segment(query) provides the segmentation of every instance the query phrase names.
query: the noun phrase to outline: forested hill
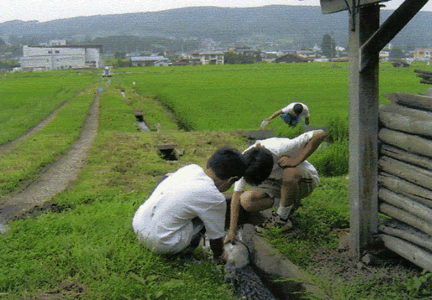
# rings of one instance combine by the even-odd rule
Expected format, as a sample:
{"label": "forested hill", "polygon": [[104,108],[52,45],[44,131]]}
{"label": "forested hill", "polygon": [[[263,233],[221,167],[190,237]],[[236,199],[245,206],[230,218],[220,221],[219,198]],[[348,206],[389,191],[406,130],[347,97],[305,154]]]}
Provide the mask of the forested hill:
{"label": "forested hill", "polygon": [[[101,15],[86,17],[79,17],[42,22],[34,21],[23,22],[19,20],[0,23],[0,36],[44,36],[52,38],[66,38],[79,35],[93,38],[97,36],[128,35],[151,36],[181,38],[211,38],[217,41],[232,43],[237,41],[241,38],[255,37],[282,38],[292,40],[293,46],[304,45],[308,46],[321,42],[324,34],[333,32],[336,42],[341,45],[346,45],[348,40],[348,12],[343,12],[327,15],[322,15],[320,7],[304,6],[271,5],[262,7],[246,8],[192,7],[155,12],[135,13],[111,15]],[[395,39],[393,43],[400,46],[432,47],[432,12],[420,12]],[[390,15],[391,11],[382,10],[382,21]]]}

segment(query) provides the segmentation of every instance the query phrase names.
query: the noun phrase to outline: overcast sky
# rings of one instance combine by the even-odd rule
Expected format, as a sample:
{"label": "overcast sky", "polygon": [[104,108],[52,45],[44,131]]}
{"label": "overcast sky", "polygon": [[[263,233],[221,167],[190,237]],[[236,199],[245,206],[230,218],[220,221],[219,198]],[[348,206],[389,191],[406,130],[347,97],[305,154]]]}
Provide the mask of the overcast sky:
{"label": "overcast sky", "polygon": [[[140,12],[158,11],[176,8],[196,6],[240,7],[256,7],[275,4],[284,5],[307,5],[320,6],[320,0],[213,0],[0,0],[1,4],[0,13],[0,23],[12,20],[20,20],[24,21],[33,20],[37,20],[41,22],[57,19],[69,18],[80,16],[88,16],[102,14],[118,14]],[[392,0],[386,3],[387,9],[395,9],[405,0]],[[432,1],[429,1],[422,10],[432,11]]]}

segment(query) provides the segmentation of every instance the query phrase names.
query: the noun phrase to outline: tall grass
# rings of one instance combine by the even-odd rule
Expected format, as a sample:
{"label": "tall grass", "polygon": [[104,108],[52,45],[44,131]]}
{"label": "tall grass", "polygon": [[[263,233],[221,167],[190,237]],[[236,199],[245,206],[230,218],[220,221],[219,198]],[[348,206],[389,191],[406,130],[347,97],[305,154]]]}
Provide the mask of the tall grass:
{"label": "tall grass", "polygon": [[338,117],[332,117],[326,127],[327,139],[308,160],[315,166],[321,176],[341,176],[347,174],[349,170],[349,132],[348,121]]}

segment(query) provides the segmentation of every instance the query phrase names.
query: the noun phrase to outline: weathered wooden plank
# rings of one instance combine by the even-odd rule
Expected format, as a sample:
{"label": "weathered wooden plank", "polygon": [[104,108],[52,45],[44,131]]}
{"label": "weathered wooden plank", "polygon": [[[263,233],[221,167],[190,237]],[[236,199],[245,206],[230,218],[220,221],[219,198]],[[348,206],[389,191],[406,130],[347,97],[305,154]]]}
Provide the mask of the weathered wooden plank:
{"label": "weathered wooden plank", "polygon": [[388,219],[383,222],[383,224],[379,226],[379,230],[384,233],[401,238],[403,239],[432,251],[432,237],[420,231],[415,228],[394,219]]}
{"label": "weathered wooden plank", "polygon": [[392,103],[401,105],[413,108],[416,108],[429,111],[432,111],[432,97],[421,95],[416,95],[405,93],[397,93],[393,94],[387,94],[383,96],[387,97],[390,101],[391,99]]}
{"label": "weathered wooden plank", "polygon": [[432,253],[429,251],[420,248],[410,243],[398,238],[385,234],[380,234],[379,237],[383,240],[384,244],[387,248],[391,250],[420,267],[427,270],[432,272]]}
{"label": "weathered wooden plank", "polygon": [[380,6],[367,6],[357,9],[355,14],[350,14],[350,23],[355,25],[356,30],[349,32],[349,48],[354,50],[349,52],[349,140],[350,162],[349,178],[350,208],[350,233],[352,237],[351,249],[353,256],[359,259],[362,252],[361,249],[374,241],[374,234],[378,232],[377,176],[378,141],[377,137],[378,127],[379,51],[364,53],[369,61],[367,70],[361,71],[360,66],[360,48],[380,27]]}
{"label": "weathered wooden plank", "polygon": [[428,158],[429,157],[414,154],[392,146],[386,144],[382,144],[380,151],[380,155],[388,156],[404,162],[418,166],[429,170],[432,171],[432,159]]}
{"label": "weathered wooden plank", "polygon": [[425,156],[432,158],[432,141],[421,137],[392,130],[383,128],[379,132],[379,140],[385,143],[402,149],[406,151]]}
{"label": "weathered wooden plank", "polygon": [[384,127],[391,129],[405,132],[415,134],[415,135],[432,136],[432,112],[429,112],[417,109],[413,109],[409,108],[399,105],[394,104],[392,105],[381,105],[380,108],[379,115],[380,121]]}
{"label": "weathered wooden plank", "polygon": [[414,227],[422,231],[430,236],[432,236],[432,225],[426,222],[422,219],[407,212],[401,209],[395,207],[391,205],[385,203],[381,203],[379,207],[380,212],[400,221],[401,221]]}
{"label": "weathered wooden plank", "polygon": [[378,194],[381,200],[396,207],[404,210],[424,220],[432,225],[432,209],[417,202],[407,197],[393,192],[385,188],[380,188]]}
{"label": "weathered wooden plank", "polygon": [[415,200],[420,203],[429,207],[432,208],[432,191],[424,188],[402,179],[392,175],[384,172],[380,172],[378,179],[379,185],[383,186],[390,190],[408,197]]}
{"label": "weathered wooden plank", "polygon": [[380,170],[391,174],[404,179],[410,182],[414,183],[430,190],[432,190],[432,172],[412,165],[407,164],[386,156],[382,156],[379,160],[378,163]]}

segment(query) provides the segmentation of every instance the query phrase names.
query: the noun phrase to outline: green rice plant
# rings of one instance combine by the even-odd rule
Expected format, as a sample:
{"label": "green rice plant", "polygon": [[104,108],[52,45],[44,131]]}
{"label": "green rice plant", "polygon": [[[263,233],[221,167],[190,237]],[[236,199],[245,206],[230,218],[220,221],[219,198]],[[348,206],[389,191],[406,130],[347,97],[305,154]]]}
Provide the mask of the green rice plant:
{"label": "green rice plant", "polygon": [[337,142],[324,144],[312,155],[307,160],[314,165],[318,172],[322,176],[339,176],[343,175],[348,174],[349,170],[349,143],[350,142],[346,141]]}
{"label": "green rice plant", "polygon": [[[329,63],[310,63],[308,64],[267,64],[210,66],[166,67],[147,67],[127,68],[118,74],[123,82],[133,87],[139,94],[158,98],[174,111],[179,122],[186,130],[205,130],[236,129],[257,130],[262,120],[293,101],[303,102],[311,109],[311,126],[325,126],[331,118],[337,116],[344,120],[348,118],[348,63],[338,63],[332,68]],[[390,102],[382,95],[393,92],[421,93],[427,91],[427,86],[421,84],[412,68],[394,68],[389,63],[381,65],[380,76],[380,103]],[[286,124],[275,118],[267,128],[276,130],[280,136],[285,130]]]}
{"label": "green rice plant", "polygon": [[[223,145],[244,146],[242,131],[224,132],[200,132],[192,133],[172,130],[161,133],[137,132],[131,106],[122,98],[117,90],[108,88],[101,95],[100,129],[85,169],[81,173],[74,187],[62,193],[55,198],[57,213],[47,212],[36,217],[11,222],[9,231],[0,235],[0,291],[4,297],[12,299],[21,298],[42,298],[47,295],[56,295],[56,291],[65,292],[72,284],[77,290],[71,289],[69,295],[87,299],[234,299],[231,286],[223,284],[223,279],[211,262],[202,256],[203,263],[197,266],[187,264],[152,253],[140,244],[133,232],[131,222],[135,211],[144,201],[162,175],[174,171],[185,164],[194,163],[204,166],[210,154]],[[173,141],[184,153],[179,161],[166,161],[159,157],[157,144]],[[154,101],[148,104],[158,106]]]}
{"label": "green rice plant", "polygon": [[70,71],[58,72],[34,73],[19,73],[7,74],[7,76],[0,76],[0,145],[17,138],[33,127],[42,120],[62,103],[70,99],[83,90],[96,80],[92,74],[86,75],[79,75]]}
{"label": "green rice plant", "polygon": [[343,119],[338,116],[337,116],[330,118],[330,119],[326,127],[327,138],[327,142],[332,143],[337,142],[348,141],[349,139],[349,130],[348,121]]}
{"label": "green rice plant", "polygon": [[[118,89],[109,86],[101,95],[101,110],[99,131],[85,169],[80,174],[75,186],[52,199],[57,205],[57,212],[46,212],[41,215],[11,222],[9,231],[0,235],[0,296],[7,299],[25,299],[61,296],[62,291],[72,298],[95,299],[234,299],[230,285],[223,284],[223,280],[210,261],[203,259],[201,266],[189,265],[154,254],[140,244],[132,231],[131,222],[134,212],[144,201],[160,177],[190,162],[205,166],[207,158],[220,146],[229,145],[242,150],[245,146],[244,129],[257,129],[262,119],[285,105],[288,100],[295,99],[307,102],[313,90],[318,99],[316,103],[311,102],[312,125],[325,125],[332,115],[339,115],[343,121],[347,115],[347,103],[345,89],[346,78],[338,77],[348,70],[344,67],[333,70],[326,64],[285,65],[270,64],[246,66],[202,66],[182,68],[124,68],[124,72],[143,72],[134,74],[117,74],[110,81],[126,90],[129,99],[122,99]],[[287,233],[272,230],[267,235],[278,249],[290,259],[304,269],[313,268],[310,258],[315,248],[322,247],[335,248],[338,241],[335,231],[349,228],[348,181],[346,177],[325,177],[324,172],[345,174],[335,165],[346,156],[347,140],[337,140],[322,147],[308,159],[320,170],[321,182],[311,195],[302,201],[304,205],[294,215],[295,230]],[[365,283],[342,283],[337,285],[327,280],[320,284],[337,299],[401,298],[406,295],[414,295],[417,283],[413,282],[408,285],[402,280],[395,279],[389,284],[371,280]],[[198,131],[187,132],[168,127],[160,133],[150,132],[138,132],[133,112],[135,108],[159,113],[159,104],[152,100],[157,95],[171,103],[172,108]],[[158,144],[176,143],[182,155],[179,161],[165,161],[158,155]],[[413,74],[389,68],[389,72],[400,72],[397,82],[402,91],[416,88],[419,83],[409,82],[404,86],[403,79]],[[279,120],[273,120],[270,129],[281,130],[281,135],[297,134]],[[22,155],[23,165],[32,163],[31,157]],[[133,88],[141,95],[136,98],[128,92]],[[287,89],[293,91],[292,98],[287,98]],[[360,292],[360,297],[353,298],[354,292]],[[327,161],[339,156],[329,166]],[[231,125],[234,130],[222,130]],[[252,82],[256,88],[250,88]]]}
{"label": "green rice plant", "polygon": [[41,130],[37,132],[29,138],[17,144],[14,148],[3,154],[0,163],[0,168],[2,171],[0,174],[0,194],[4,196],[18,189],[24,183],[28,183],[38,176],[43,167],[55,161],[59,156],[67,151],[78,137],[81,128],[89,108],[90,103],[94,100],[94,93],[85,93],[69,100],[69,103],[62,108],[58,113],[56,117]]}

